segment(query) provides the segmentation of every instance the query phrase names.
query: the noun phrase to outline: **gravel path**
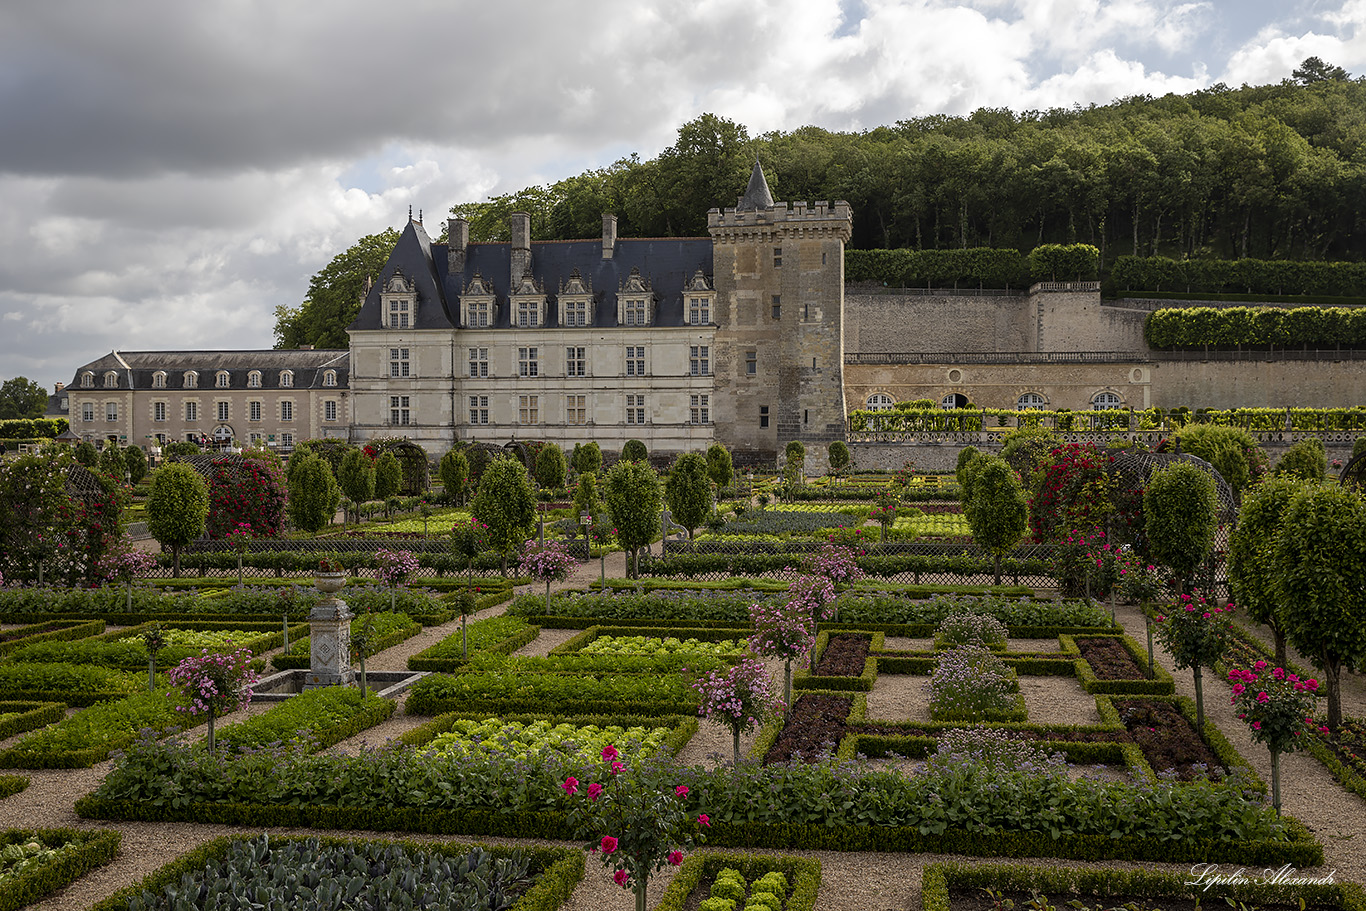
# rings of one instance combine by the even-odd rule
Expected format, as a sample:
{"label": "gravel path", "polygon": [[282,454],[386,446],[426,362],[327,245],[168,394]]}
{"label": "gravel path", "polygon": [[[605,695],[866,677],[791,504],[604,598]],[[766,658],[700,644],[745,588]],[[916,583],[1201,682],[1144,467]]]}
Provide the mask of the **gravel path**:
{"label": "gravel path", "polygon": [[[1283,757],[1283,797],[1286,810],[1307,823],[1324,843],[1328,859],[1322,871],[1335,870],[1338,881],[1366,879],[1366,802],[1342,789],[1319,763],[1303,753]],[[822,862],[822,883],[816,907],[821,911],[878,911],[918,908],[921,871],[926,863],[950,858],[934,855],[783,851],[757,852],[815,857]],[[190,824],[115,823],[111,826],[124,834],[123,850],[112,864],[84,876],[61,893],[31,907],[40,911],[78,911],[149,873],[185,851],[220,834],[247,830],[221,826]],[[74,816],[73,801],[93,789],[108,769],[108,762],[87,770],[49,770],[22,772],[33,780],[26,792],[0,801],[0,826],[106,828]],[[1020,682],[1033,720],[1049,723],[1096,722],[1094,703],[1072,679],[1023,677]],[[870,718],[928,720],[925,678],[883,675],[868,696]],[[1206,712],[1267,781],[1271,777],[1268,751],[1253,742],[1227,705],[1227,684],[1216,680],[1206,683]],[[612,884],[609,873],[590,856],[587,875],[564,908],[568,911],[628,911],[634,906],[630,894]],[[458,620],[430,630],[375,657],[369,665],[377,670],[402,669],[408,657],[459,628]],[[730,752],[730,733],[720,726],[702,722],[699,733],[680,755],[684,761],[706,763]],[[401,715],[401,705],[393,720],[334,747],[351,753],[365,743],[374,745],[425,720]],[[1366,716],[1366,682],[1358,675],[1344,674],[1344,713]],[[542,654],[569,636],[564,631],[546,631],[518,654]],[[1119,619],[1129,633],[1142,642],[1144,623],[1136,608],[1120,606]],[[597,565],[589,564],[562,587],[580,586],[597,578]],[[658,900],[669,880],[669,870],[651,880],[649,895],[651,905]],[[1194,696],[1190,671],[1175,671],[1178,692]],[[1172,865],[1111,863],[1107,867],[1184,870]],[[888,640],[888,649],[917,648],[927,640]],[[621,577],[625,559],[618,555],[609,558],[609,574]],[[524,840],[487,838],[455,840],[528,845]],[[1027,859],[1015,863],[1056,867],[1057,861]],[[1170,657],[1160,653],[1159,661],[1171,671]],[[384,838],[395,835],[361,832],[352,834]],[[246,712],[220,720],[228,725]],[[403,834],[417,840],[443,840]]]}

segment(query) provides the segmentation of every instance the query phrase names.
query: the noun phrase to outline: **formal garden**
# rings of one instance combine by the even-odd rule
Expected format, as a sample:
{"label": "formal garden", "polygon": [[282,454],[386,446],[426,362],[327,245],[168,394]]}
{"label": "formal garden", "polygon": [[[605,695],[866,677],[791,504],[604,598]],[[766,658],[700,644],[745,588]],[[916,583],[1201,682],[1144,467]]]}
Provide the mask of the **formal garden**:
{"label": "formal garden", "polygon": [[778,468],[738,471],[722,446],[655,465],[639,443],[605,458],[596,446],[457,447],[431,466],[400,445],[303,444],[285,464],[268,451],[169,460],[134,477],[131,457],[50,451],[0,464],[0,909],[285,908],[748,909],[1027,908],[1366,908],[1366,684],[1366,503],[1350,469],[1334,468],[1311,442],[1272,462],[1239,428],[1206,426],[1169,451],[1075,443],[1025,425],[987,453],[964,447],[956,474],[859,471],[837,444],[827,473],[809,477],[802,445],[789,444]]}

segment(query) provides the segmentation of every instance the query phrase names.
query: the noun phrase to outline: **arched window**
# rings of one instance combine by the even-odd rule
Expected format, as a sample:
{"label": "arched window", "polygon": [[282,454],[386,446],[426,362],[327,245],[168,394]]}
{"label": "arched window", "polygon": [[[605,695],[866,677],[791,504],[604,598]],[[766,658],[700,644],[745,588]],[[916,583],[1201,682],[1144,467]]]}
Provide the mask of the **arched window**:
{"label": "arched window", "polygon": [[279,386],[282,388],[288,388],[293,387],[293,375],[291,371],[281,371],[279,378]]}
{"label": "arched window", "polygon": [[961,393],[950,393],[943,398],[940,403],[941,408],[948,410],[968,407],[970,403],[968,397]]}
{"label": "arched window", "polygon": [[80,387],[85,388],[93,388],[95,384],[94,381],[94,375],[92,371],[87,371],[81,375]]}
{"label": "arched window", "polygon": [[1047,407],[1047,400],[1039,393],[1030,392],[1021,395],[1017,401],[1017,410],[1043,409]]}
{"label": "arched window", "polygon": [[323,385],[326,387],[335,387],[337,384],[337,376],[335,370],[328,370],[324,372]]}
{"label": "arched window", "polygon": [[256,370],[253,370],[248,373],[248,388],[260,388],[262,376],[260,371]]}
{"label": "arched window", "polygon": [[216,374],[216,387],[221,388],[228,388],[229,384],[229,375],[228,371],[221,371]]}
{"label": "arched window", "polygon": [[190,370],[192,371],[186,371],[183,376],[183,384],[184,388],[197,388],[197,381],[198,375],[196,371]]}
{"label": "arched window", "polygon": [[1103,391],[1098,393],[1092,398],[1091,403],[1093,410],[1111,410],[1123,408],[1123,402],[1120,396],[1116,393],[1109,391]]}
{"label": "arched window", "polygon": [[161,389],[166,387],[167,374],[163,371],[158,371],[153,374],[153,388]]}
{"label": "arched window", "polygon": [[104,374],[104,388],[118,388],[118,376],[116,371],[109,371]]}
{"label": "arched window", "polygon": [[891,396],[883,393],[877,393],[868,397],[866,404],[868,410],[888,410],[894,407],[894,401]]}

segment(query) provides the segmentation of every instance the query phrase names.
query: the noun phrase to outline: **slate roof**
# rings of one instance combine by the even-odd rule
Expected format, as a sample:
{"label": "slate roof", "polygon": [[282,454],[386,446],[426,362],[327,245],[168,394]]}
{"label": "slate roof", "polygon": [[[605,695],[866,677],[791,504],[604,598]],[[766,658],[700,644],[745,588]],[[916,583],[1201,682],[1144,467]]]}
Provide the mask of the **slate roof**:
{"label": "slate roof", "polygon": [[[337,382],[334,388],[345,389],[349,381],[349,350],[331,349],[259,350],[183,351],[115,351],[77,368],[72,382],[62,391],[67,394],[89,393],[109,388],[104,385],[104,374],[112,369],[118,376],[118,389],[153,389],[153,373],[163,371],[167,374],[165,388],[169,390],[184,389],[184,372],[195,371],[199,374],[196,390],[223,388],[230,390],[297,388],[323,388],[323,371],[336,370]],[[252,369],[261,371],[261,386],[248,388],[248,374]],[[95,374],[94,388],[81,388],[80,377],[87,371]],[[292,387],[280,387],[279,382],[280,371],[293,371]],[[229,386],[216,387],[216,373],[221,370],[229,370]]]}
{"label": "slate roof", "polygon": [[739,200],[736,207],[736,211],[744,211],[765,210],[774,206],[774,200],[760,163],[756,160],[745,193]]}
{"label": "slate roof", "polygon": [[[617,292],[635,268],[650,283],[656,304],[654,319],[655,326],[681,326],[685,324],[684,287],[699,268],[710,282],[712,275],[712,242],[710,238],[617,239],[611,260],[602,258],[602,239],[531,242],[531,271],[548,299],[545,328],[558,328],[557,292],[576,269],[590,284],[594,300],[593,326],[610,328],[617,326]],[[498,314],[492,328],[511,328],[509,298],[511,279],[511,247],[509,243],[473,243],[466,246],[465,268],[458,276],[448,273],[448,244],[432,242],[420,222],[410,221],[376,280],[350,330],[382,330],[381,290],[397,270],[416,284],[417,310],[412,326],[415,330],[459,328],[458,299],[477,273],[496,295]]]}

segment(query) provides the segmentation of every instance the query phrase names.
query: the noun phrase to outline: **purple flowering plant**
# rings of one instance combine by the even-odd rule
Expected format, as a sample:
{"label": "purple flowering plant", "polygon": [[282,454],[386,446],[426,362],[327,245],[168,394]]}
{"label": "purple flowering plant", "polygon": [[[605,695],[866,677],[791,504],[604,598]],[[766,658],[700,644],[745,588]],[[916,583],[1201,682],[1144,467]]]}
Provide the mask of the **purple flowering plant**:
{"label": "purple flowering plant", "polygon": [[176,707],[179,711],[208,716],[208,745],[210,754],[214,752],[214,722],[216,717],[246,706],[253,696],[252,687],[257,681],[257,674],[250,668],[251,652],[242,648],[229,652],[214,652],[204,649],[200,656],[191,656],[182,660],[169,674],[170,682],[184,693],[184,704]]}
{"label": "purple flowering plant", "polygon": [[927,687],[931,697],[931,717],[936,721],[972,721],[989,720],[990,714],[1008,712],[1013,706],[1018,684],[1013,673],[997,655],[979,646],[968,645],[942,652]]}
{"label": "purple flowering plant", "polygon": [[728,726],[732,732],[734,761],[737,766],[740,760],[740,734],[754,729],[783,709],[785,705],[771,695],[769,675],[766,666],[756,658],[746,658],[728,669],[712,671],[696,679],[692,686],[700,695],[699,716]]}
{"label": "purple flowering plant", "polygon": [[831,543],[825,546],[809,559],[807,569],[809,574],[826,578],[836,585],[848,585],[864,577],[857,563],[857,555],[852,548]]}
{"label": "purple flowering plant", "polygon": [[546,613],[550,614],[550,587],[552,582],[565,581],[578,563],[568,552],[565,545],[557,540],[540,543],[533,539],[524,543],[520,560],[521,567],[538,580],[545,583],[545,593]]}
{"label": "purple flowering plant", "polygon": [[755,630],[748,639],[750,650],[759,655],[784,659],[784,680],[783,705],[791,707],[792,662],[812,649],[816,639],[815,621],[808,606],[796,601],[764,600],[750,604],[749,613]]}
{"label": "purple flowering plant", "polygon": [[98,564],[98,571],[101,577],[109,582],[123,582],[126,587],[126,611],[132,612],[132,597],[134,580],[138,576],[145,576],[157,567],[155,555],[131,549],[106,555]]}

